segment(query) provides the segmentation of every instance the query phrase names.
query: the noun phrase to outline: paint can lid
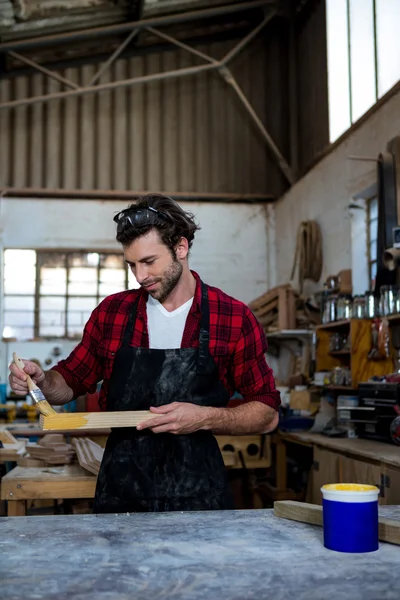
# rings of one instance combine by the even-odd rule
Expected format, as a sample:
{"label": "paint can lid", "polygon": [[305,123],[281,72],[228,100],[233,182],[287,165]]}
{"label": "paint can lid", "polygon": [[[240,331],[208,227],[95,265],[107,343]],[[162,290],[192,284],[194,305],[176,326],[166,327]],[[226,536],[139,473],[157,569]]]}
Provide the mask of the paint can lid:
{"label": "paint can lid", "polygon": [[377,501],[380,491],[377,486],[364,484],[352,483],[338,483],[334,484],[327,484],[321,487],[322,497],[327,500],[331,500],[341,502],[368,502]]}

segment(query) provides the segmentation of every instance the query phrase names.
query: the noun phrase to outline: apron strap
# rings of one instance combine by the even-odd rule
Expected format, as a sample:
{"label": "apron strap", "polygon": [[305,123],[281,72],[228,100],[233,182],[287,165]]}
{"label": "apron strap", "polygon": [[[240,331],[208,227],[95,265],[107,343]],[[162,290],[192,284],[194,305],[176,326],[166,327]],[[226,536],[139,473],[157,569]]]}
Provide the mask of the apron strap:
{"label": "apron strap", "polygon": [[125,328],[123,339],[122,346],[126,347],[130,345],[133,335],[134,327],[136,319],[137,313],[137,309],[139,301],[140,296],[133,303],[131,311],[129,315],[128,322]]}
{"label": "apron strap", "polygon": [[[209,348],[209,330],[210,316],[209,311],[208,288],[201,280],[201,316],[199,342],[198,365],[197,372],[199,373],[204,372],[208,358]],[[133,304],[124,333],[122,346],[126,347],[130,345],[132,339],[137,313],[137,309],[139,301],[139,296]]]}
{"label": "apron strap", "polygon": [[200,325],[199,346],[198,363],[197,372],[201,373],[205,371],[209,353],[209,327],[210,319],[208,293],[208,287],[201,280],[201,320]]}

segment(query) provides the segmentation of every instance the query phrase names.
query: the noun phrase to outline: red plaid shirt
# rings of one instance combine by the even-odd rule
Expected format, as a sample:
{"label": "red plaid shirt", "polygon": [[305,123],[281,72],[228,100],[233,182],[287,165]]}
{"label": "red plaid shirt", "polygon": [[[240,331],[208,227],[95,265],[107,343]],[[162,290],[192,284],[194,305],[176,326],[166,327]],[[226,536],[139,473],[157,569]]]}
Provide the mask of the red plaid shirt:
{"label": "red plaid shirt", "polygon": [[[210,314],[210,330],[209,349],[218,367],[220,380],[231,395],[238,391],[246,401],[259,401],[277,410],[280,404],[280,394],[276,389],[272,371],[266,363],[265,354],[267,348],[266,337],[260,325],[248,307],[243,303],[227,295],[217,288],[208,287]],[[110,296],[103,300],[93,312],[85,327],[82,340],[67,359],[60,361],[53,369],[59,372],[73,391],[76,397],[87,392],[94,392],[99,381],[103,381],[100,393],[99,402],[101,408],[105,406],[115,355],[121,345],[124,332],[133,303],[139,297],[136,321],[131,346],[149,348],[146,306],[148,294],[142,289],[124,291]],[[199,276],[192,271],[197,281],[194,299],[186,321],[181,348],[191,348],[198,346],[201,310],[201,289]]]}

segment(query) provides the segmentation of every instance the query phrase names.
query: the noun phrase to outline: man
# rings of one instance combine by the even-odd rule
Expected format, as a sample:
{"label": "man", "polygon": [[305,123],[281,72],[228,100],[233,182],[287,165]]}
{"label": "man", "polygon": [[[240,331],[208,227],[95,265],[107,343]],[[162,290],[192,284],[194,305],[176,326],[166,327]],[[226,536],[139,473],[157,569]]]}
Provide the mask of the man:
{"label": "man", "polygon": [[[278,421],[279,394],[275,388],[273,375],[265,360],[266,342],[262,329],[247,306],[216,288],[207,286],[188,266],[188,256],[197,228],[193,215],[187,213],[171,198],[156,194],[138,197],[134,203],[114,217],[117,224],[117,241],[123,246],[124,258],[141,286],[140,290],[127,290],[108,297],[95,309],[85,327],[82,340],[69,357],[45,373],[33,362],[25,361],[25,373],[11,364],[10,385],[17,394],[27,394],[26,373],[30,374],[51,404],[62,405],[82,393],[95,391],[97,382],[103,381],[99,399],[101,408],[112,411],[149,409],[158,416],[133,428],[119,428],[112,431],[108,439],[98,478],[94,507],[95,512],[120,512],[221,509],[233,508],[223,460],[213,433],[247,434],[273,431]],[[241,393],[246,402],[233,408],[226,407],[234,391]]]}

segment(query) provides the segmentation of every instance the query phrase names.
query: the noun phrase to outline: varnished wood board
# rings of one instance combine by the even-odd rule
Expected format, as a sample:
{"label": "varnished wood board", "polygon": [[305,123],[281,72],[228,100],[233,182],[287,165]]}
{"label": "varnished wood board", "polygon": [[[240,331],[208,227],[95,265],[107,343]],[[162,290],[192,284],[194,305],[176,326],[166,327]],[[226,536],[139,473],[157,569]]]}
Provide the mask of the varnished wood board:
{"label": "varnished wood board", "polygon": [[135,427],[140,423],[157,416],[149,411],[109,411],[111,412],[75,413],[65,413],[48,416],[41,415],[39,423],[42,430],[51,431],[74,430],[83,430],[104,429],[124,427]]}
{"label": "varnished wood board", "polygon": [[[321,506],[293,501],[276,501],[274,504],[274,516],[319,526],[323,526],[323,510]],[[400,522],[395,520],[379,517],[379,540],[385,542],[397,545],[400,545]]]}

